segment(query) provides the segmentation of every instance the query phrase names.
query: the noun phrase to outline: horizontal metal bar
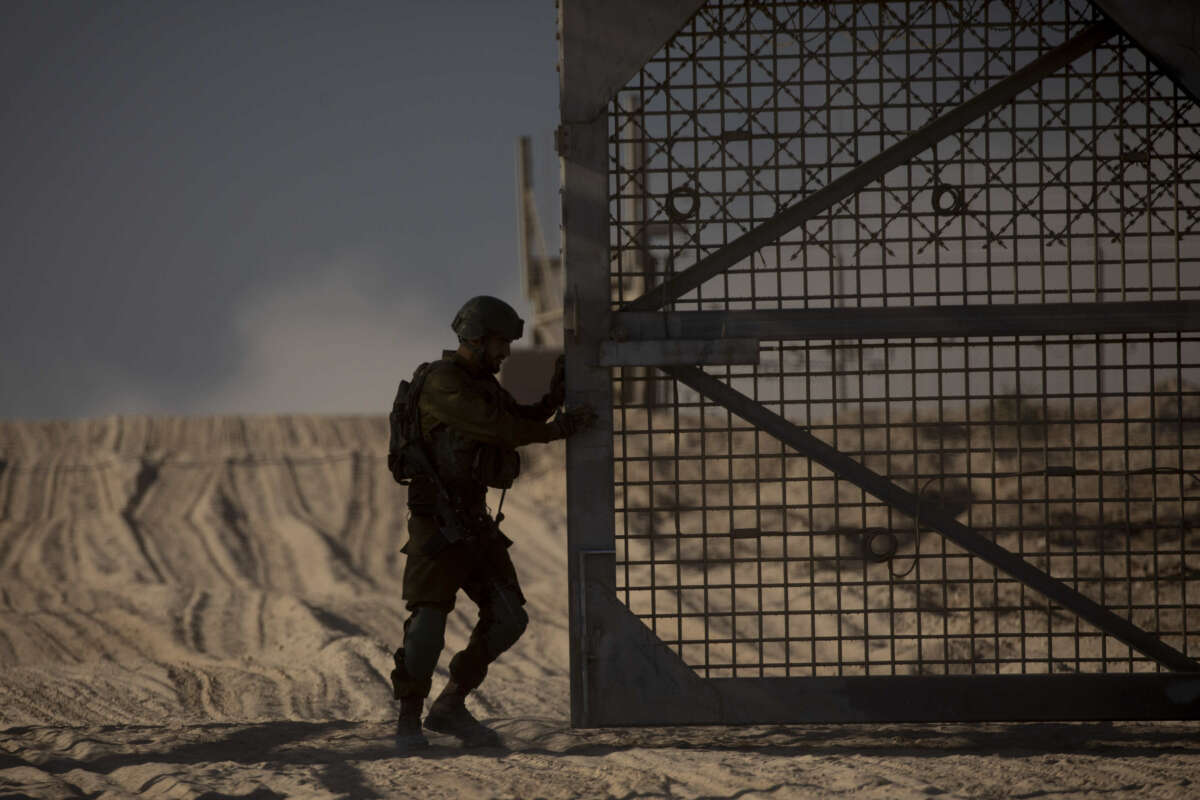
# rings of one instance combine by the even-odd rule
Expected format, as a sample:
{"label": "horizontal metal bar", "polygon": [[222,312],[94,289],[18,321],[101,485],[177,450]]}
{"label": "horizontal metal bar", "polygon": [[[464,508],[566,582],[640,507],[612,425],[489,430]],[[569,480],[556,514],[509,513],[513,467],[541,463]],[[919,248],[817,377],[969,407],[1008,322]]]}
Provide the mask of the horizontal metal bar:
{"label": "horizontal metal bar", "polygon": [[1017,95],[1101,44],[1118,31],[1110,22],[1092,24],[1075,36],[969,100],[931,121],[920,129],[816,191],[781,211],[775,216],[623,306],[627,311],[650,311],[670,303],[815,216],[863,188],[965,126],[1010,101]]}
{"label": "horizontal metal bar", "polygon": [[665,339],[657,338],[634,341],[606,341],[601,343],[598,364],[602,366],[655,366],[708,364],[712,365],[759,364],[758,340],[753,338],[724,339],[720,338],[686,339]]}
{"label": "horizontal metal bar", "polygon": [[798,340],[1058,335],[1104,333],[1171,332],[1200,330],[1200,300],[993,305],[670,312],[618,312],[613,315],[613,339],[627,340],[625,344],[666,337],[688,340],[721,338]]}
{"label": "horizontal metal bar", "polygon": [[[697,681],[688,718],[675,724],[748,724],[894,722],[1123,720],[1200,720],[1200,678],[1169,673],[1115,675],[1074,673],[1038,675],[956,675],[717,678]],[[661,712],[642,698],[624,698],[622,686],[609,687],[607,701],[586,724],[597,726],[662,724]]]}
{"label": "horizontal metal bar", "polygon": [[957,545],[1038,592],[1139,652],[1173,670],[1193,672],[1200,671],[1200,664],[1156,637],[1088,598],[957,520],[937,504],[922,504],[919,497],[873,471],[697,367],[662,367],[664,372],[832,471],[839,478],[847,480],[896,509],[938,532]]}

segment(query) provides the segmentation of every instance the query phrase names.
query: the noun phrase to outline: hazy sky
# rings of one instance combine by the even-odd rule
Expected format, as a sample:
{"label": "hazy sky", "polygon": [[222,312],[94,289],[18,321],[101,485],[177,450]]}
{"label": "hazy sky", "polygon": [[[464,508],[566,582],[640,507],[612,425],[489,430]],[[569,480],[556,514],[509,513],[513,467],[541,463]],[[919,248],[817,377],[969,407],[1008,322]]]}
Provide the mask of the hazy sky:
{"label": "hazy sky", "polygon": [[525,313],[516,254],[514,139],[532,133],[544,216],[555,214],[557,172],[550,143],[558,114],[554,0],[319,2],[75,2],[6,0],[0,7],[0,337],[0,418],[52,418],[127,413],[383,412],[400,375],[455,341],[448,323],[461,302],[473,294],[500,294]]}

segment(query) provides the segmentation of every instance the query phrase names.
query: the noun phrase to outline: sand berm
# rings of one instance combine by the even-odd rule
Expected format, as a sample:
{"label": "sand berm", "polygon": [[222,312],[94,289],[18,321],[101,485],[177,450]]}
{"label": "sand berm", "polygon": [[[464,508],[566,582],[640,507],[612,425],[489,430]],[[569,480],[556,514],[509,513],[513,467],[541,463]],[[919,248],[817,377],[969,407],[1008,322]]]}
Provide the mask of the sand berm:
{"label": "sand berm", "polygon": [[[203,418],[116,417],[72,422],[0,422],[0,797],[329,798],[641,798],[1194,797],[1200,789],[1200,727],[1193,724],[1059,724],[786,726],[572,730],[568,718],[564,473],[562,444],[528,449],[525,474],[505,501],[506,524],[533,618],[527,635],[495,666],[471,707],[504,735],[506,749],[467,751],[440,737],[423,757],[401,757],[391,743],[394,707],[387,678],[405,614],[400,592],[406,497],[383,466],[387,422],[381,417],[268,416]],[[453,616],[434,690],[443,682],[449,653],[463,645],[475,615],[465,598]]]}

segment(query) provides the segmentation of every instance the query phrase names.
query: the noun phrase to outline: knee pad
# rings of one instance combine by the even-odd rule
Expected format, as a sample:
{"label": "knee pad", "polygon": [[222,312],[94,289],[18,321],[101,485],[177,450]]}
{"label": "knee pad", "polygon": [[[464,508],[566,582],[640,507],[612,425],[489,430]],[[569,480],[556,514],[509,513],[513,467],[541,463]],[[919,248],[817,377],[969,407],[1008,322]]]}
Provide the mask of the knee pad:
{"label": "knee pad", "polygon": [[441,651],[444,645],[444,634],[448,613],[444,610],[434,606],[423,605],[416,608],[405,624],[404,651],[404,662],[409,675],[415,680],[428,682],[433,674]]}
{"label": "knee pad", "polygon": [[452,681],[459,686],[462,691],[468,692],[476,688],[486,676],[488,669],[488,662],[485,657],[469,648],[456,654],[451,660],[449,666],[449,671]]}
{"label": "knee pad", "polygon": [[427,677],[422,680],[414,678],[409,672],[405,663],[405,648],[399,648],[394,655],[394,663],[395,667],[391,673],[391,678],[393,685],[393,694],[395,699],[418,697],[424,698],[429,694],[431,686],[431,677]]}
{"label": "knee pad", "polygon": [[493,660],[512,646],[524,632],[528,624],[529,618],[527,612],[518,603],[504,609],[502,613],[495,613],[492,617],[485,634],[485,641],[489,660]]}
{"label": "knee pad", "polygon": [[514,645],[529,624],[529,616],[521,603],[521,591],[510,587],[503,587],[494,591],[485,613],[480,613],[481,643],[484,647],[487,662],[496,661],[500,654]]}

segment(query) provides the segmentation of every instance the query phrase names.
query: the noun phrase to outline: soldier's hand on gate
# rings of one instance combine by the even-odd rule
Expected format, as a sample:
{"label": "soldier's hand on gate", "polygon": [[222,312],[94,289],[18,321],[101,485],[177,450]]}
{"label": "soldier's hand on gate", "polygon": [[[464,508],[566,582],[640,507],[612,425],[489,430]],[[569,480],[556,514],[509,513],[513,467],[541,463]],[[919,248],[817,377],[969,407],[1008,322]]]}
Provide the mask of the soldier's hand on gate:
{"label": "soldier's hand on gate", "polygon": [[556,429],[556,438],[566,438],[593,425],[597,419],[596,413],[589,405],[569,407],[559,411],[551,423]]}
{"label": "soldier's hand on gate", "polygon": [[556,408],[562,405],[565,400],[565,355],[559,355],[555,363],[555,370],[551,381],[548,395],[551,405]]}

